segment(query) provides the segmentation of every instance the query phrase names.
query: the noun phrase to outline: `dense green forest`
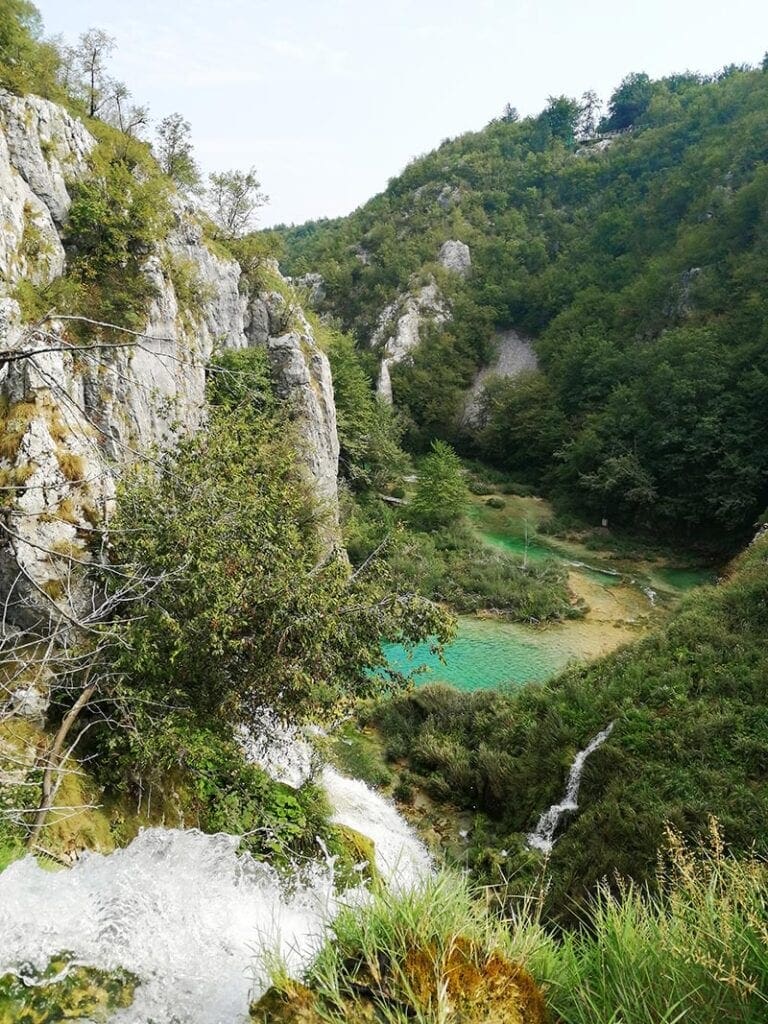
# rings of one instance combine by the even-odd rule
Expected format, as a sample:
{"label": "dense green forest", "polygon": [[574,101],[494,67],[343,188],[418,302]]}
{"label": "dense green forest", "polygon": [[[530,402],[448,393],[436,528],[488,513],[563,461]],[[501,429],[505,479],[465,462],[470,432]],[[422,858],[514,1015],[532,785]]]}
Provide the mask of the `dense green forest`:
{"label": "dense green forest", "polygon": [[[764,438],[768,403],[765,272],[768,238],[768,77],[767,70],[730,67],[711,77],[686,73],[651,82],[645,75],[630,75],[612,96],[600,135],[585,130],[583,104],[554,97],[540,116],[519,121],[512,110],[480,131],[457,137],[409,165],[380,195],[346,218],[277,230],[286,245],[285,270],[293,275],[318,270],[326,281],[322,308],[355,334],[362,356],[374,368],[368,343],[382,309],[399,294],[434,276],[453,311],[450,322],[426,331],[412,358],[392,369],[395,403],[405,414],[406,442],[418,450],[439,436],[538,485],[565,506],[587,516],[736,547],[768,505]],[[468,435],[456,426],[465,388],[492,353],[493,332],[512,327],[533,336],[541,372],[490,388],[480,426]],[[435,264],[440,243],[452,237],[469,244],[473,271],[466,282]]]}

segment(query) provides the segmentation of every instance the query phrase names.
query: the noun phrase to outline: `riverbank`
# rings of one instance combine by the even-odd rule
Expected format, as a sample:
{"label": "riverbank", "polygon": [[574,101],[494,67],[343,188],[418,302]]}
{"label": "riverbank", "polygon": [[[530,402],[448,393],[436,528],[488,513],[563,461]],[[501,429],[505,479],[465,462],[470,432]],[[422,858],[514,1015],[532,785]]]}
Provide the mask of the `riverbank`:
{"label": "riverbank", "polygon": [[517,559],[524,568],[564,574],[572,613],[546,622],[515,622],[489,608],[459,617],[456,640],[445,648],[442,659],[425,642],[409,654],[397,644],[385,649],[391,666],[402,673],[417,671],[416,684],[443,683],[465,690],[513,687],[530,682],[544,682],[572,664],[582,664],[604,656],[662,626],[689,590],[714,580],[714,569],[682,559],[677,562],[658,552],[639,549],[628,558],[626,540],[620,548],[612,546],[611,533],[603,531],[603,548],[595,550],[594,537],[589,544],[547,534],[553,515],[552,507],[541,497],[515,494],[503,494],[487,485],[484,495],[473,494],[467,514],[473,534],[483,545]]}

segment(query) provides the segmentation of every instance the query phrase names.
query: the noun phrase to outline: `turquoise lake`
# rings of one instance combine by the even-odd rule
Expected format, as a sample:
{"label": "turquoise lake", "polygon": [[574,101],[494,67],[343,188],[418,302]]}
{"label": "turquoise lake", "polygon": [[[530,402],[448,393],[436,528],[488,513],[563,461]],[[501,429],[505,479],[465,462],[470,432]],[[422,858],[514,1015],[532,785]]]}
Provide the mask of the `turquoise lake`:
{"label": "turquoise lake", "polygon": [[410,659],[401,645],[386,645],[384,649],[392,669],[410,673],[415,667],[424,666],[427,670],[416,678],[417,685],[439,682],[446,683],[467,691],[546,680],[562,669],[575,654],[568,643],[565,635],[555,627],[536,630],[513,623],[502,623],[492,620],[460,618],[457,638],[445,651],[445,664],[435,655],[430,653],[428,644],[417,645]]}

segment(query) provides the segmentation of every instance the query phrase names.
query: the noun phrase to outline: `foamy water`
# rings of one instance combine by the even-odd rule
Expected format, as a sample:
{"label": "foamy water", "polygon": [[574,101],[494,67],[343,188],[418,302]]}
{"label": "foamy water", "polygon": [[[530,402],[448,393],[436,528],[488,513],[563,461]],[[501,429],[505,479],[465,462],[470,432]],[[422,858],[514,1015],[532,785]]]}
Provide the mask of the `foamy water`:
{"label": "foamy water", "polygon": [[584,766],[589,756],[605,742],[614,727],[613,721],[606,728],[596,735],[582,751],[578,752],[572,764],[566,786],[566,791],[561,802],[552,805],[541,815],[535,831],[527,836],[528,846],[547,854],[551,852],[556,840],[556,833],[564,817],[575,812],[578,808],[578,797]]}
{"label": "foamy water", "polygon": [[[266,989],[269,964],[279,955],[294,976],[300,976],[315,956],[334,917],[342,905],[358,905],[368,896],[362,887],[335,894],[333,863],[318,852],[318,860],[286,882],[267,864],[237,853],[238,837],[157,828],[144,830],[129,846],[110,855],[86,853],[71,869],[53,873],[41,869],[31,856],[0,872],[0,975],[26,962],[42,970],[54,954],[70,950],[78,962],[106,969],[125,968],[141,979],[133,1005],[113,1016],[119,1024],[245,1024],[249,1003]],[[359,781],[348,779],[329,767],[320,770],[319,780],[326,791],[335,822],[351,826],[374,841],[378,871],[400,892],[424,881],[431,869],[429,854],[392,805]],[[282,730],[283,748],[262,748],[263,758],[276,776],[299,783],[317,767],[310,747],[295,730]],[[247,744],[250,756],[258,760],[259,744]]]}

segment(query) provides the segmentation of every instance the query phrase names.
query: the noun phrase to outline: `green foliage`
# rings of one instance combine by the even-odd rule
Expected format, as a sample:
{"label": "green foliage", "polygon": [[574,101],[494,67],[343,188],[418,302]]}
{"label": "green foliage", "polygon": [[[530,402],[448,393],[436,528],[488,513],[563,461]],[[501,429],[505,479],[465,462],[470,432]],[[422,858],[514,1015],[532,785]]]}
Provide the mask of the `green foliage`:
{"label": "green foliage", "polygon": [[[170,183],[161,173],[146,144],[99,121],[91,121],[90,128],[100,141],[89,156],[91,174],[68,185],[72,201],[64,237],[67,259],[67,273],[40,290],[23,281],[16,293],[28,316],[40,315],[53,309],[60,313],[74,314],[138,331],[144,326],[147,306],[154,294],[153,285],[144,270],[144,263],[171,224]],[[179,264],[168,271],[181,288],[182,298],[193,290],[189,269]],[[90,332],[90,327],[72,327],[74,332]]]}
{"label": "green foliage", "polygon": [[[652,880],[665,822],[670,822],[689,838],[706,829],[710,813],[718,816],[734,851],[765,850],[764,820],[768,810],[768,769],[764,741],[768,726],[763,691],[768,665],[763,639],[768,622],[766,559],[768,539],[762,538],[741,558],[727,582],[691,595],[662,632],[589,666],[571,669],[547,686],[532,685],[515,692],[462,694],[445,688],[426,687],[382,706],[375,717],[393,757],[408,757],[409,767],[430,789],[484,815],[497,845],[510,851],[501,870],[530,872],[532,855],[523,851],[523,836],[534,827],[541,812],[561,797],[573,755],[612,720],[616,723],[610,738],[587,761],[579,799],[580,810],[556,844],[548,864],[553,876],[548,900],[551,912],[567,916],[601,878],[622,874],[641,882]],[[471,853],[480,871],[485,871],[482,845]],[[457,775],[453,766],[457,758],[463,766]],[[490,873],[498,878],[498,864]]]}
{"label": "green foliage", "polygon": [[278,406],[273,392],[271,372],[267,353],[264,349],[251,348],[247,349],[226,349],[216,354],[208,368],[208,398],[215,406],[233,410],[247,406],[262,413],[277,415]]}
{"label": "green foliage", "polygon": [[479,454],[492,463],[514,473],[524,474],[539,481],[551,467],[553,453],[559,450],[568,436],[568,422],[558,405],[554,391],[546,377],[538,372],[530,372],[511,380],[499,378],[488,380],[481,400],[480,423],[476,437],[476,443]]}
{"label": "green foliage", "polygon": [[209,175],[208,199],[212,217],[226,238],[241,238],[252,227],[257,209],[268,201],[268,197],[260,191],[260,183],[256,175],[256,170],[252,167],[248,171],[230,170]]}
{"label": "green foliage", "polygon": [[409,460],[400,447],[402,430],[391,408],[376,397],[372,388],[372,383],[351,338],[340,331],[324,325],[322,332],[332,369],[338,433],[341,448],[340,459],[342,473],[356,489],[368,487],[381,491],[400,478],[409,469]]}
{"label": "green foliage", "polygon": [[633,126],[648,109],[653,95],[653,85],[648,75],[644,73],[631,73],[625,77],[611,96],[608,104],[609,116],[600,127],[604,131],[621,131]]}
{"label": "green foliage", "polygon": [[[366,348],[382,308],[433,272],[452,313],[450,321],[425,331],[420,347],[391,373],[395,401],[406,417],[408,445],[419,451],[439,436],[543,486],[561,502],[591,517],[686,538],[701,537],[733,548],[765,508],[768,455],[760,441],[766,404],[766,304],[762,280],[766,246],[768,78],[762,70],[733,68],[710,78],[685,73],[652,82],[643,74],[629,76],[613,94],[610,116],[618,127],[634,126],[604,150],[569,147],[569,118],[560,97],[538,118],[493,121],[483,131],[461,135],[415,161],[380,194],[348,218],[283,229],[289,274],[318,270],[326,281],[325,309]],[[465,389],[489,355],[492,332],[513,327],[536,336],[541,372],[535,383],[494,387],[481,431],[463,439],[457,426]],[[472,248],[472,275],[466,282],[441,276],[433,261],[445,238],[460,238]]]}
{"label": "green foliage", "polygon": [[[383,665],[381,641],[415,642],[433,633],[446,635],[446,617],[430,602],[392,592],[385,567],[372,564],[367,571],[351,575],[346,559],[337,554],[322,556],[318,538],[324,522],[297,463],[290,424],[263,409],[263,358],[256,354],[252,377],[257,383],[257,395],[242,401],[227,375],[216,374],[212,389],[213,404],[206,427],[168,456],[160,473],[139,470],[122,485],[114,538],[114,558],[159,581],[125,624],[125,656],[118,658],[128,692],[141,691],[147,698],[193,708],[197,716],[243,721],[265,703],[307,716],[349,694],[364,693],[378,686],[372,671]],[[231,357],[230,368],[249,357]]]}
{"label": "green foliage", "polygon": [[674,832],[667,835],[655,897],[638,886],[624,886],[617,895],[603,882],[584,913],[584,929],[555,936],[541,927],[531,903],[525,906],[511,933],[511,946],[545,987],[549,1009],[564,1024],[600,1024],[620,1020],[629,1024],[694,1020],[713,1024],[722,1021],[756,1024],[765,1018],[768,983],[768,960],[766,938],[766,861],[751,857],[740,861],[725,855],[717,826],[713,823],[711,840],[691,849]]}
{"label": "green foliage", "polygon": [[204,219],[204,226],[206,241],[213,249],[226,258],[234,258],[239,264],[242,271],[242,283],[247,285],[252,293],[263,289],[269,285],[271,261],[279,259],[283,252],[282,240],[278,236],[268,233],[253,233],[237,237],[222,238],[221,232],[213,223]]}
{"label": "green foliage", "polygon": [[169,177],[180,190],[195,190],[200,184],[200,172],[194,159],[191,138],[191,125],[177,112],[164,118],[157,127],[157,159],[163,173]]}
{"label": "green foliage", "polygon": [[581,613],[570,604],[565,570],[554,562],[532,562],[524,566],[522,558],[491,547],[475,536],[466,523],[459,523],[450,528],[427,532],[413,528],[408,507],[404,511],[406,522],[393,510],[376,499],[364,495],[345,504],[344,539],[353,564],[361,564],[376,551],[385,562],[396,589],[444,603],[457,612],[468,613],[486,610],[514,621],[542,621],[576,616]]}
{"label": "green foliage", "polygon": [[468,505],[469,495],[460,459],[449,445],[441,441],[433,441],[430,453],[420,462],[417,487],[410,508],[413,521],[426,530],[436,530],[454,524],[465,514]]}
{"label": "green foliage", "polygon": [[375,1019],[383,1024],[429,1024],[452,1017],[463,1024],[487,1024],[493,1020],[510,1024],[545,1024],[545,1006],[541,995],[527,971],[507,958],[505,931],[485,914],[477,894],[460,878],[444,873],[398,896],[384,887],[374,887],[372,900],[361,907],[343,908],[333,923],[333,940],[325,943],[300,984],[290,979],[282,963],[273,968],[273,986],[251,1009],[251,1020],[260,1024],[301,1021],[311,1024],[334,1024]]}
{"label": "green foliage", "polygon": [[569,146],[573,146],[575,142],[575,133],[581,113],[581,107],[578,102],[566,96],[562,95],[558,97],[549,97],[547,106],[539,118],[540,123],[545,126],[553,139],[558,139]]}
{"label": "green foliage", "polygon": [[60,60],[55,46],[41,39],[42,26],[38,9],[28,0],[3,0],[0,12],[0,86],[20,95],[31,92],[58,101],[65,99],[57,78]]}

